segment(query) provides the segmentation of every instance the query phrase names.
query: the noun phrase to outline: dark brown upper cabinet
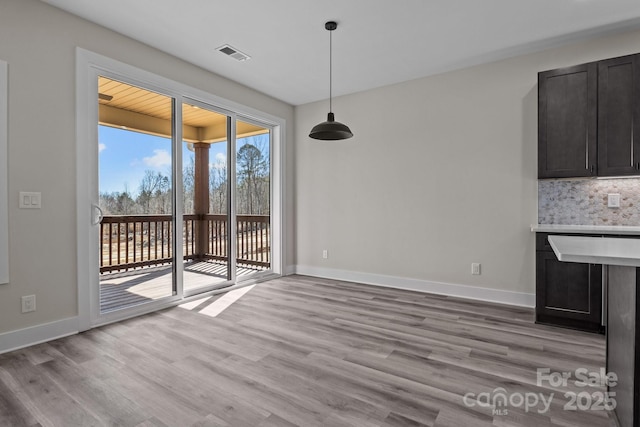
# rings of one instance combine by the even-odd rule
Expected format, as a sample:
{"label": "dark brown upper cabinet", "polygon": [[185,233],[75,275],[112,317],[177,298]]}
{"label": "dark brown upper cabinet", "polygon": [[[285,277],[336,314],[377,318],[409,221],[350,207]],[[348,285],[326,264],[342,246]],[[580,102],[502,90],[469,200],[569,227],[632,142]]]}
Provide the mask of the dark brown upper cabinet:
{"label": "dark brown upper cabinet", "polygon": [[538,178],[588,177],[597,175],[597,130],[598,64],[594,62],[565,68],[542,72],[538,76],[539,105],[538,112]]}
{"label": "dark brown upper cabinet", "polygon": [[631,55],[598,62],[598,176],[612,176],[635,175],[640,174],[640,108],[639,55]]}

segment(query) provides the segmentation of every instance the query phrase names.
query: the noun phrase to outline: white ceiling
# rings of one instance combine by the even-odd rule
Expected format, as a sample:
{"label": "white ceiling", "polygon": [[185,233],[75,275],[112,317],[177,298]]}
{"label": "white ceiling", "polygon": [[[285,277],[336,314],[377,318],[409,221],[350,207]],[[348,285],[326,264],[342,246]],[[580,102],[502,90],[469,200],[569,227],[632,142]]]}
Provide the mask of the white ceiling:
{"label": "white ceiling", "polygon": [[[323,25],[327,20],[336,20],[340,26],[333,33],[333,80],[334,96],[352,93],[561,44],[588,36],[640,27],[640,0],[291,0],[42,0],[48,3],[152,46],[175,56],[291,104],[297,105],[328,98],[329,36]],[[238,62],[214,49],[226,43],[251,56],[250,61]]]}

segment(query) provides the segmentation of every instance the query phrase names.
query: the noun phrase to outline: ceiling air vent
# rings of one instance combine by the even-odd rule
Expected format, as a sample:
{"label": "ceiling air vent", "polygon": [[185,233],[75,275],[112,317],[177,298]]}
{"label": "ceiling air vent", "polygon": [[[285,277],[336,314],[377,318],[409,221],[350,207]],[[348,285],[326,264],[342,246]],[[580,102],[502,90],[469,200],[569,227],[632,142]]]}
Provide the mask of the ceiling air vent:
{"label": "ceiling air vent", "polygon": [[215,50],[217,50],[239,61],[245,61],[251,58],[247,55],[232,47],[228,45],[224,45],[219,47]]}

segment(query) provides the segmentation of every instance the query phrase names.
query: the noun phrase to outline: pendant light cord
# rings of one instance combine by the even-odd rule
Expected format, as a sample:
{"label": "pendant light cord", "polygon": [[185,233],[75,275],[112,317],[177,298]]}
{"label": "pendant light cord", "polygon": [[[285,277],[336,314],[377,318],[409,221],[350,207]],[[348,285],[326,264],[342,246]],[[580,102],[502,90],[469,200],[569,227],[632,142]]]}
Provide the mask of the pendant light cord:
{"label": "pendant light cord", "polygon": [[329,31],[330,37],[330,77],[330,108],[330,112],[332,112],[332,32],[334,31]]}

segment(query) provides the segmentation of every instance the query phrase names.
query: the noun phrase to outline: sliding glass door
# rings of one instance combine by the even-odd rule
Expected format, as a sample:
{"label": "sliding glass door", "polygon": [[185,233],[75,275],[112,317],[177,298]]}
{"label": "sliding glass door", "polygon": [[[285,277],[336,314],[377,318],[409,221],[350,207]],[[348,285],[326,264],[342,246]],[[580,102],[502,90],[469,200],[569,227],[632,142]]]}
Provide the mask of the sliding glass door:
{"label": "sliding glass door", "polygon": [[99,229],[99,282],[100,314],[150,303],[176,295],[174,222],[175,214],[173,168],[175,162],[172,127],[175,99],[138,86],[101,76],[98,83],[99,121],[98,135],[99,201],[100,218]]}
{"label": "sliding glass door", "polygon": [[231,118],[207,105],[190,101],[182,104],[183,132],[182,154],[183,164],[182,171],[183,193],[182,197],[184,220],[184,265],[183,284],[185,296],[222,286],[226,286],[232,279],[229,251],[231,235],[229,201],[230,197],[229,160],[229,138]]}
{"label": "sliding glass door", "polygon": [[98,200],[95,225],[99,243],[98,318],[105,316],[112,320],[165,305],[190,296],[230,286],[238,282],[272,270],[273,233],[272,228],[272,128],[252,119],[238,119],[235,114],[203,102],[149,88],[107,75],[98,75],[98,128],[97,132]]}
{"label": "sliding glass door", "polygon": [[269,129],[256,123],[251,123],[246,120],[238,120],[236,125],[237,135],[235,147],[236,153],[236,167],[235,210],[237,223],[236,276],[242,278],[271,268],[272,237],[271,232],[271,195],[272,191],[271,166],[271,133]]}

